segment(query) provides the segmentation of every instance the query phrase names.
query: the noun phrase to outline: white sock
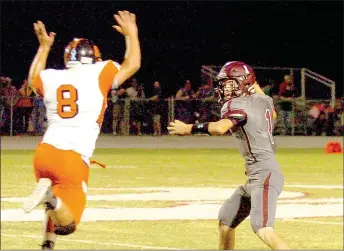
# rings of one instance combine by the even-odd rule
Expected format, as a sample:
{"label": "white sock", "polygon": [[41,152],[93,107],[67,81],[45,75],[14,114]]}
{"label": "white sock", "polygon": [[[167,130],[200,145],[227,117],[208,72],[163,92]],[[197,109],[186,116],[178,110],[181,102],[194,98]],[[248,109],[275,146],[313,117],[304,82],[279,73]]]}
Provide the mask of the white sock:
{"label": "white sock", "polygon": [[56,211],[60,209],[62,205],[62,202],[60,198],[58,197],[56,197],[56,205],[54,210],[52,211]]}
{"label": "white sock", "polygon": [[55,243],[56,242],[56,238],[58,236],[54,233],[50,232],[49,233],[47,227],[48,229],[49,215],[47,210],[45,213],[45,214],[43,222],[43,242],[47,240],[51,241]]}

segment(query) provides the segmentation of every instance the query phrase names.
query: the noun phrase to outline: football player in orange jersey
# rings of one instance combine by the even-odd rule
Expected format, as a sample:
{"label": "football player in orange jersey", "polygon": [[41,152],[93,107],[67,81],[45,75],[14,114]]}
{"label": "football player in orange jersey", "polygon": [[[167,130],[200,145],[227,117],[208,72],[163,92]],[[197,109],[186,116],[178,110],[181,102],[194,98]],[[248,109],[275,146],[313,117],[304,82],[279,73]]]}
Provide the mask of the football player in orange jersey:
{"label": "football player in orange jersey", "polygon": [[119,11],[114,17],[118,24],[112,27],[125,37],[126,45],[126,50],[122,66],[110,60],[102,61],[99,49],[92,41],[85,39],[75,39],[66,46],[64,58],[66,69],[62,70],[45,69],[47,58],[56,34],[51,31],[48,35],[44,24],[40,21],[34,24],[34,29],[39,42],[39,48],[30,68],[28,81],[34,91],[44,97],[44,102],[47,109],[48,127],[42,141],[36,149],[34,157],[34,170],[38,184],[32,194],[25,199],[23,207],[24,211],[28,213],[40,205],[45,205],[46,210],[43,228],[44,235],[42,249],[53,249],[56,241],[56,235],[68,235],[74,232],[80,220],[86,204],[86,195],[90,162],[100,130],[106,105],[107,95],[111,88],[116,88],[138,71],[141,65],[141,54],[135,15],[127,11]]}

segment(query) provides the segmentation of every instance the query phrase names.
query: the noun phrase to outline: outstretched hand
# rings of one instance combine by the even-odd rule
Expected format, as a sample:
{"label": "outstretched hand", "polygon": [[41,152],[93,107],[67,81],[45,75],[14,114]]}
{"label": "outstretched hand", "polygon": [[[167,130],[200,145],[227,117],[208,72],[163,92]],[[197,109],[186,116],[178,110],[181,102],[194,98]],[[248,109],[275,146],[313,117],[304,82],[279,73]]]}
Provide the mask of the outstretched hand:
{"label": "outstretched hand", "polygon": [[192,127],[192,125],[190,125],[178,120],[173,121],[175,122],[170,122],[169,127],[167,127],[169,134],[174,135],[183,135],[190,134]]}
{"label": "outstretched hand", "polygon": [[118,16],[116,13],[114,16],[115,20],[117,21],[118,25],[113,25],[113,29],[114,28],[120,33],[125,36],[137,36],[138,30],[136,23],[136,18],[135,14],[131,13],[127,11],[118,11]]}
{"label": "outstretched hand", "polygon": [[54,41],[56,34],[57,33],[52,32],[48,33],[50,34],[48,35],[43,22],[39,21],[38,21],[32,25],[34,25],[34,30],[37,37],[41,46],[45,48],[50,48],[54,42]]}

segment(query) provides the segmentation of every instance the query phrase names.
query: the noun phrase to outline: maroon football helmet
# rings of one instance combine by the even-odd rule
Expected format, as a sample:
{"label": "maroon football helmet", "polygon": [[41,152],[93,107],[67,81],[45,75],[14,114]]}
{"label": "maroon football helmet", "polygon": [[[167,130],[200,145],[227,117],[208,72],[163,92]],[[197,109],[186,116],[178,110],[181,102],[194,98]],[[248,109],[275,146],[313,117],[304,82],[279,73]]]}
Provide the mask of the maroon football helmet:
{"label": "maroon football helmet", "polygon": [[220,71],[216,78],[215,94],[219,102],[225,102],[233,98],[242,96],[246,96],[254,93],[254,87],[253,85],[256,81],[256,77],[255,73],[251,67],[243,62],[237,61],[230,61],[225,64]]}

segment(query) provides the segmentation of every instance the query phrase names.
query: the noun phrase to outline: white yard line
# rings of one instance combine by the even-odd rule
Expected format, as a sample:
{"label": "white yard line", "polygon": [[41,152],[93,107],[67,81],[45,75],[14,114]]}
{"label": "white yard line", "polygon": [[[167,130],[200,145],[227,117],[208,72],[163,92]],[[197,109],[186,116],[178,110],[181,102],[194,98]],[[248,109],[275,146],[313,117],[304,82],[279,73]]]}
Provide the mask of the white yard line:
{"label": "white yard line", "polygon": [[[213,189],[216,187],[97,187],[91,187],[88,189],[103,190],[136,190],[134,189],[141,190],[154,190],[171,189],[190,188]],[[284,187],[297,188],[304,188],[325,189],[339,189],[344,188],[344,186],[339,184],[333,185],[329,185],[323,184],[319,185],[297,184],[291,184],[285,183]],[[22,189],[26,189],[27,187],[14,184],[7,184],[2,186],[11,187]],[[241,185],[242,184],[229,184],[225,187],[218,187],[216,188],[237,187]],[[137,166],[120,166],[119,164],[118,168],[134,168]],[[217,179],[207,179],[209,180],[220,181]],[[116,166],[112,166],[110,167],[116,168]],[[179,179],[177,178],[170,178],[173,179]],[[31,184],[34,186],[34,183]]]}
{"label": "white yard line", "polygon": [[[81,219],[84,222],[107,221],[139,221],[170,220],[216,220],[218,217],[218,212],[221,207],[221,204],[200,204],[190,204],[173,207],[157,208],[136,208],[132,207],[96,208],[86,208]],[[330,217],[334,216],[339,217],[343,217],[343,204],[323,204],[319,205],[301,204],[278,204],[277,206],[276,219],[288,219],[316,217]],[[1,210],[1,222],[22,222],[39,221],[43,220],[44,214],[42,209],[36,209],[26,215],[23,210],[18,208],[16,209],[5,209]]]}
{"label": "white yard line", "polygon": [[339,225],[343,226],[343,222],[335,222],[319,221],[306,220],[300,219],[283,219],[282,221],[296,222],[305,223],[319,224],[324,225]]}
{"label": "white yard line", "polygon": [[289,188],[297,188],[320,189],[343,189],[343,185],[310,185],[294,184],[289,184],[284,185],[284,187]]}
{"label": "white yard line", "polygon": [[[89,187],[89,190],[148,190],[146,191],[153,190],[160,190],[181,189],[189,188],[194,189],[196,188],[201,189],[214,189],[214,187],[123,187],[103,187],[97,188],[93,187]],[[344,187],[343,185],[318,185],[296,184],[285,184],[284,187],[287,188],[296,188],[317,189],[343,189]],[[26,186],[22,186],[14,184],[5,184],[7,185],[2,185],[2,190],[8,189],[10,189],[6,187],[11,187],[12,189],[10,190],[26,190],[29,188]],[[241,184],[230,184],[226,186],[229,188],[237,187]],[[226,187],[218,187],[216,188],[222,189],[226,189]],[[208,179],[210,180],[219,181],[218,179]],[[30,187],[34,187],[35,186],[34,182]],[[129,166],[126,168],[134,168],[134,166],[130,167]],[[122,167],[118,167],[120,168],[124,168],[123,165]]]}
{"label": "white yard line", "polygon": [[[110,246],[116,246],[125,247],[138,248],[147,249],[162,250],[162,249],[169,250],[179,250],[181,249],[166,247],[160,247],[141,245],[127,244],[112,242],[101,242],[86,240],[72,240],[60,238],[58,238],[57,242],[61,241],[68,242],[75,242],[89,244],[105,245]],[[29,235],[25,235],[7,234],[2,232],[1,235],[2,236],[17,238],[24,238],[37,239],[41,238],[39,236]]]}
{"label": "white yard line", "polygon": [[[231,188],[197,188],[193,187],[185,188],[176,187],[174,188],[160,188],[162,189],[154,188],[159,191],[151,192],[155,189],[147,189],[148,193],[135,193],[132,191],[127,193],[113,194],[91,195],[87,195],[87,201],[99,201],[103,200],[108,201],[171,201],[192,201],[215,200],[225,200],[231,196],[234,193],[235,189]],[[279,197],[287,199],[291,199],[304,196],[304,193],[298,192],[293,192],[283,191]],[[24,198],[22,197],[6,197],[1,199],[2,202],[22,202]],[[140,190],[138,191],[146,190],[140,188],[139,189],[135,189],[135,191]]]}
{"label": "white yard line", "polygon": [[335,203],[343,203],[344,199],[342,198],[317,198],[311,199],[305,198],[302,198],[298,199],[283,199],[278,201],[278,203],[282,204],[285,203],[289,203],[287,204],[294,203],[307,203],[311,204],[318,203],[328,204]]}

